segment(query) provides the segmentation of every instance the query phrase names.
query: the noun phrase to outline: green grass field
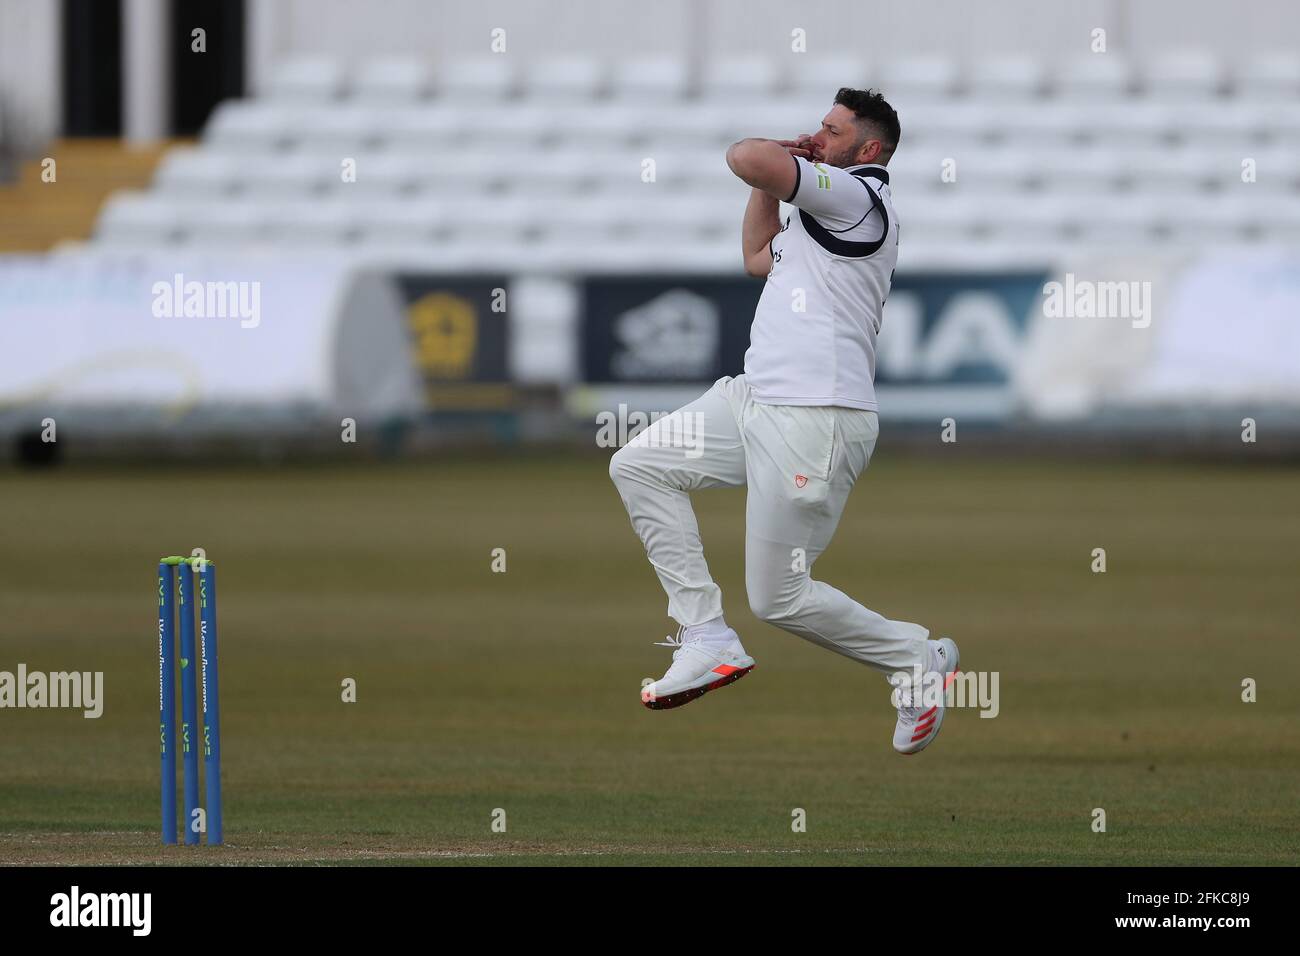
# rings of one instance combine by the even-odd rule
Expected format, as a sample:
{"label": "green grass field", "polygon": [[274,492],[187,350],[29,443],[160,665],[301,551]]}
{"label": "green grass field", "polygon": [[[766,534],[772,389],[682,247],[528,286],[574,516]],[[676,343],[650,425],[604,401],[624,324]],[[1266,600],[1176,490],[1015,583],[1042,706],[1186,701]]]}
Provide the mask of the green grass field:
{"label": "green grass field", "polygon": [[[1000,716],[953,710],[938,741],[920,756],[900,759],[889,747],[894,717],[882,677],[753,619],[743,592],[743,491],[712,491],[695,496],[711,567],[758,669],[744,680],[677,711],[649,712],[638,703],[639,684],[668,665],[666,603],[599,458],[488,458],[403,466],[0,472],[0,669],[104,671],[107,703],[99,721],[68,710],[0,710],[0,863],[902,864],[1295,864],[1300,861],[1300,640],[1300,468],[906,459],[882,447],[815,574],[888,615],[921,622],[959,640],[964,668],[1000,672]],[[218,563],[227,847],[209,849],[158,845],[155,559],[197,546]],[[507,549],[507,573],[491,573],[491,549]],[[1258,681],[1258,703],[1240,701],[1242,679]],[[1107,573],[1090,572],[1095,547],[1107,549]],[[341,702],[341,681],[356,679],[358,702]],[[792,809],[807,811],[807,833],[791,832]],[[491,832],[493,809],[506,810],[507,833]],[[1107,811],[1107,833],[1091,830],[1095,807]]]}

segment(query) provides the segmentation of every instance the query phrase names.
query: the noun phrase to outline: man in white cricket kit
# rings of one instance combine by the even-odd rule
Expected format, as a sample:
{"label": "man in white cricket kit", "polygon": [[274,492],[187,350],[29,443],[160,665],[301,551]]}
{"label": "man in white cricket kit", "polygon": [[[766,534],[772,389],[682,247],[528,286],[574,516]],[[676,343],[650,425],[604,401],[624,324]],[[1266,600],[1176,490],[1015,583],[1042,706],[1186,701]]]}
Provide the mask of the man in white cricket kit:
{"label": "man in white cricket kit", "polygon": [[[922,625],[887,619],[810,575],[814,564],[829,544],[853,484],[868,465],[879,431],[874,389],[875,345],[897,258],[900,227],[893,209],[887,167],[901,134],[897,114],[879,93],[841,88],[818,133],[789,141],[745,139],[728,148],[727,163],[752,189],[741,232],[746,273],[768,278],[753,321],[743,375],[721,378],[700,398],[648,427],[612,456],[610,474],[669,599],[668,613],[680,624],[672,663],[664,677],[642,690],[642,703],[655,710],[676,707],[745,676],[756,665],[724,618],[720,590],[709,574],[688,492],[704,488],[747,486],[745,572],[748,603],[757,618],[886,673],[896,690],[895,749],[904,754],[920,751],[936,737],[943,719],[943,703],[921,695],[921,684],[945,686],[958,666],[958,651],[951,639],[931,640]],[[692,448],[674,447],[673,435],[693,434]]]}

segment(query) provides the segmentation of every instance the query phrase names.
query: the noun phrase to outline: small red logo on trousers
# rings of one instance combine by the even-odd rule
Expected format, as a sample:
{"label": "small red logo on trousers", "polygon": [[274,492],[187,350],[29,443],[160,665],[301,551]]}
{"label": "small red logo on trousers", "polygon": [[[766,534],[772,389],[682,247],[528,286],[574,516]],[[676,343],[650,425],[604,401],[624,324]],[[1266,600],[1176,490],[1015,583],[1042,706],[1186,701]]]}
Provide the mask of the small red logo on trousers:
{"label": "small red logo on trousers", "polygon": [[799,488],[803,488],[807,484],[808,478],[805,476],[797,473],[794,478],[796,486]]}

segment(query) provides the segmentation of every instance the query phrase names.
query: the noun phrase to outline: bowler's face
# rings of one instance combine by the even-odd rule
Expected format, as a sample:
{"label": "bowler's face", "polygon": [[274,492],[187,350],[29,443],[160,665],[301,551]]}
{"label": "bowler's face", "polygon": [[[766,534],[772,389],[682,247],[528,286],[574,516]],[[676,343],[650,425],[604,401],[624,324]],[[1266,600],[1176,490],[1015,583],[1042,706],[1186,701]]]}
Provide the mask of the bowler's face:
{"label": "bowler's face", "polygon": [[861,132],[858,127],[856,118],[852,111],[843,105],[837,104],[824,116],[820,130],[812,138],[814,159],[832,166],[841,167],[852,166],[862,161],[858,159]]}

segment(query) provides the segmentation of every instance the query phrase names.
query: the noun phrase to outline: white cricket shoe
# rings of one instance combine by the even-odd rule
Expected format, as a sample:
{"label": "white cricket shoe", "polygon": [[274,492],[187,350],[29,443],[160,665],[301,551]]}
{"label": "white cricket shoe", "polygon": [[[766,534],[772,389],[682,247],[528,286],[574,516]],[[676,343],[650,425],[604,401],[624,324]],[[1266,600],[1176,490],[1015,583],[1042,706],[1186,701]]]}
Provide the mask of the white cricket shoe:
{"label": "white cricket shoe", "polygon": [[959,664],[959,652],[955,643],[947,637],[936,641],[927,641],[928,661],[921,692],[917,693],[915,688],[896,689],[898,715],[893,741],[894,750],[903,755],[915,754],[930,744],[938,735],[944,716],[947,690],[954,678]]}
{"label": "white cricket shoe", "polygon": [[731,641],[715,641],[685,640],[685,627],[679,629],[677,638],[668,637],[665,642],[654,642],[659,646],[674,647],[673,662],[661,679],[642,688],[641,699],[645,706],[654,710],[675,708],[692,701],[708,692],[736,681],[755,668],[755,660],[746,654],[734,630],[729,629]]}

